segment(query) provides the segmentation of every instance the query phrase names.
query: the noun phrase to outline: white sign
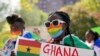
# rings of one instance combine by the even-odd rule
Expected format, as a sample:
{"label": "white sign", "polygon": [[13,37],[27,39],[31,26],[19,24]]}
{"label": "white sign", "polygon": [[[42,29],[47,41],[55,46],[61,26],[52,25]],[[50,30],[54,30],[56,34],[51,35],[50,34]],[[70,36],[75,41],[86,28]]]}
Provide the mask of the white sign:
{"label": "white sign", "polygon": [[94,51],[92,50],[84,49],[72,47],[65,46],[53,44],[47,43],[42,43],[41,48],[40,56],[93,56],[94,55]]}

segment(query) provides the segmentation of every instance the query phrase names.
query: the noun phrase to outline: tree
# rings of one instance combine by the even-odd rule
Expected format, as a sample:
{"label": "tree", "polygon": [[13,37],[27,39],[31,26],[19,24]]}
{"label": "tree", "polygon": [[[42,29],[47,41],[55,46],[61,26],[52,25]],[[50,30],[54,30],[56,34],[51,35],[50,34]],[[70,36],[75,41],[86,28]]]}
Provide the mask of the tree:
{"label": "tree", "polygon": [[[39,1],[36,0],[21,0],[21,7],[22,5],[21,14],[22,17],[25,21],[27,26],[31,26],[35,25],[35,26],[43,24],[43,23],[47,18],[47,14],[41,10],[36,7],[36,3]],[[30,3],[30,1],[31,1],[31,2]]]}
{"label": "tree", "polygon": [[[64,12],[67,12],[70,16],[71,20],[71,24],[70,28],[71,26],[71,31],[82,39],[85,39],[81,37],[84,37],[86,31],[91,28],[97,26],[95,19],[95,17],[89,14],[93,12],[99,11],[98,12],[100,11],[96,10],[93,10],[96,9],[98,8],[94,8],[92,11],[92,9],[88,9],[87,11],[87,8],[90,8],[85,4],[83,3],[87,3],[88,4],[86,0],[86,2],[82,0],[82,1],[79,2],[74,5],[68,6],[63,7]],[[77,5],[79,6],[76,6]],[[85,6],[82,6],[83,5]],[[89,4],[89,6],[90,6],[90,5]],[[92,8],[92,7],[91,6],[91,8]],[[91,11],[92,12],[90,12],[90,11]]]}
{"label": "tree", "polygon": [[5,43],[8,38],[10,32],[10,28],[8,23],[4,21],[1,28],[0,35],[1,36],[0,39],[1,40],[0,43],[0,48],[3,48]]}
{"label": "tree", "polygon": [[20,5],[19,7],[20,0],[15,0],[17,1],[11,0],[0,0],[0,22],[4,21],[6,16],[7,16],[11,14],[15,13],[15,11],[19,11],[20,9]]}
{"label": "tree", "polygon": [[78,8],[76,7],[83,9],[81,10],[85,10],[91,12],[95,11],[95,12],[99,11],[100,13],[100,2],[97,1],[99,0],[80,0],[80,1],[76,3],[74,7]]}

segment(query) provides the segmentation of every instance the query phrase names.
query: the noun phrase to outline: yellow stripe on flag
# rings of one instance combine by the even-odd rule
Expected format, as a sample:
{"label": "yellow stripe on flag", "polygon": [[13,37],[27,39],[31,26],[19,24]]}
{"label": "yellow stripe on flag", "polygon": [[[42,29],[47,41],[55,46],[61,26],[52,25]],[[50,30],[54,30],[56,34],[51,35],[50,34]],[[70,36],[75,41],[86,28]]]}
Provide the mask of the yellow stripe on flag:
{"label": "yellow stripe on flag", "polygon": [[40,48],[34,47],[25,46],[21,45],[18,45],[18,51],[25,52],[27,52],[27,48],[30,48],[30,52],[28,53],[36,54],[40,54]]}

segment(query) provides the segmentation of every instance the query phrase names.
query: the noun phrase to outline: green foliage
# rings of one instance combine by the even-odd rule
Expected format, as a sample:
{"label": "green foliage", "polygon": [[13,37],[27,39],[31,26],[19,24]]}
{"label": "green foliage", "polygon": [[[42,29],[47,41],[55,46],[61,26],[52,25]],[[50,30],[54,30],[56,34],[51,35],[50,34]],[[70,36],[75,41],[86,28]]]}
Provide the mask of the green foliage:
{"label": "green foliage", "polygon": [[[20,13],[21,13],[22,18],[24,19],[27,26],[31,26],[35,25],[35,26],[43,24],[43,23],[47,18],[48,15],[41,10],[36,7],[35,4],[36,3],[38,3],[33,0],[31,1],[34,1],[30,3],[30,1],[28,0],[22,0],[21,5],[22,3],[22,8]],[[35,2],[35,3],[34,4],[34,2]],[[27,5],[27,6],[26,7],[26,5]]]}
{"label": "green foliage", "polygon": [[0,48],[3,48],[4,44],[6,41],[9,35],[8,33],[10,32],[10,28],[8,23],[4,21],[5,22],[0,22],[1,25],[2,23],[1,27],[0,36]]}
{"label": "green foliage", "polygon": [[84,39],[84,36],[87,30],[92,28],[93,27],[99,26],[97,25],[97,21],[96,21],[94,16],[90,14],[94,13],[93,12],[97,13],[95,12],[100,12],[100,3],[98,2],[96,1],[98,0],[82,0],[78,2],[74,5],[68,6],[66,6],[63,8],[65,12],[66,12],[70,15],[71,21],[71,27],[70,25],[72,33],[76,34],[78,36],[82,39]]}
{"label": "green foliage", "polygon": [[76,4],[71,7],[72,9],[71,13],[70,11],[69,13],[72,19],[72,31],[82,39],[85,39],[81,37],[84,37],[85,32],[89,29],[93,27],[99,26],[96,24],[95,17],[89,14],[92,14],[94,12],[100,12],[100,2],[97,2],[97,0],[81,0],[81,1],[76,3]]}
{"label": "green foliage", "polygon": [[86,31],[91,28],[97,26],[94,20],[92,19],[94,18],[88,17],[80,17],[76,18],[72,18],[71,28],[72,32],[73,32],[82,39],[83,39],[85,38],[81,38],[84,37]]}
{"label": "green foliage", "polygon": [[4,25],[5,25],[5,21],[1,21],[3,22],[0,22],[0,32],[1,32]]}
{"label": "green foliage", "polygon": [[77,3],[76,2],[75,7],[79,7],[83,9],[83,10],[90,11],[90,12],[93,11],[100,11],[100,2],[97,0],[79,0],[81,1]]}

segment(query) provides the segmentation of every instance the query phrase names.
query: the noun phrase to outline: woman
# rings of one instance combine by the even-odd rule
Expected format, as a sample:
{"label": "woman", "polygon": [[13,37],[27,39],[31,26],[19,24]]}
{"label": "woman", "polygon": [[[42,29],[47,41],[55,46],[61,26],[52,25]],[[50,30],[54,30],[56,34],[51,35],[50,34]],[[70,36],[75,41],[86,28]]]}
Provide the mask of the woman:
{"label": "woman", "polygon": [[31,39],[35,38],[33,39],[39,40],[38,36],[32,32],[33,33],[26,31],[25,30],[25,23],[22,18],[16,15],[11,15],[13,16],[9,16],[7,17],[7,21],[10,25],[10,27],[11,31],[10,29],[11,34],[15,37],[14,35],[21,36],[25,38]]}
{"label": "woman", "polygon": [[[8,23],[9,23],[10,27],[10,32],[8,38],[7,36],[7,40],[3,49],[3,53],[4,51],[3,56],[9,56],[14,54],[15,44],[16,44],[16,40],[19,36],[25,38],[30,39],[34,39],[38,41],[40,41],[40,39],[36,34],[26,31],[25,30],[25,23],[22,18],[17,15],[13,15],[9,16],[6,18]],[[9,47],[10,47],[10,48],[9,49]]]}
{"label": "woman", "polygon": [[70,18],[68,14],[64,12],[60,11],[56,11],[58,12],[51,13],[49,17],[47,23],[46,21],[45,25],[47,28],[48,33],[50,34],[53,40],[53,42],[51,43],[55,44],[59,44],[67,46],[71,46],[79,48],[84,48],[89,49],[89,47],[81,40],[76,36],[70,33],[70,27],[69,29],[70,23]]}

